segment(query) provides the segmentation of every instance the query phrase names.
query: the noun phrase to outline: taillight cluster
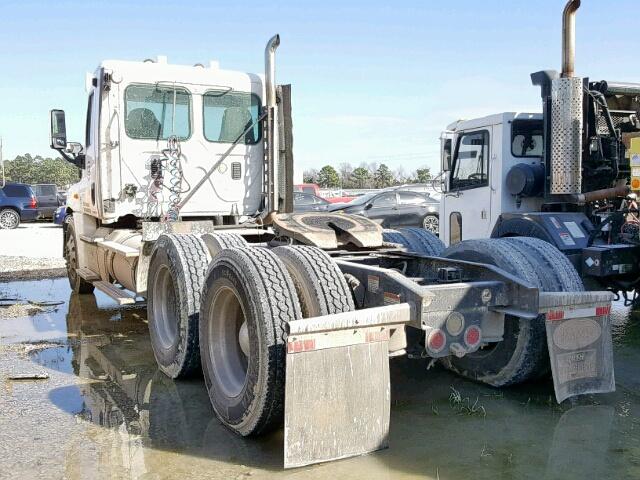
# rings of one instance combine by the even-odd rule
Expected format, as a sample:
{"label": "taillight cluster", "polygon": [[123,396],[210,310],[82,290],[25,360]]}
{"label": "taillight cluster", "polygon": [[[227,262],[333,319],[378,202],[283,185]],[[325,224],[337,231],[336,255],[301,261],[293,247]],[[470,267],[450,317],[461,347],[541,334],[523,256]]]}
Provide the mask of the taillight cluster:
{"label": "taillight cluster", "polygon": [[37,208],[37,200],[35,196],[32,196],[31,199],[30,204],[30,208],[33,209]]}
{"label": "taillight cluster", "polygon": [[437,357],[451,353],[460,356],[475,350],[479,347],[482,339],[482,332],[479,326],[475,325],[470,325],[465,328],[465,320],[463,315],[457,312],[452,312],[447,319],[443,329],[437,328],[431,328],[426,331],[426,339],[425,344],[427,352],[432,356]]}

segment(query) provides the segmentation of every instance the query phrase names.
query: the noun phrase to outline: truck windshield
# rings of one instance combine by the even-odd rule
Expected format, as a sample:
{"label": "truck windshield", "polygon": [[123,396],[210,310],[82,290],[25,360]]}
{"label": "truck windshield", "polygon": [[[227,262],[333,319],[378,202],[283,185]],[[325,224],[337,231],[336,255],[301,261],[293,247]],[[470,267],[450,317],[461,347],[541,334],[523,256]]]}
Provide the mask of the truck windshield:
{"label": "truck windshield", "polygon": [[[142,85],[130,85],[125,92],[125,129],[128,136],[135,139],[144,139],[165,140],[174,135],[183,140],[189,138],[191,134],[191,97],[188,91],[183,88],[176,87],[174,97],[174,86]],[[174,99],[175,101],[175,117],[174,114]]]}
{"label": "truck windshield", "polygon": [[[210,142],[223,143],[232,143],[250,126],[259,118],[260,100],[256,95],[244,92],[237,92],[225,90],[213,90],[205,93],[203,97],[204,137]],[[241,139],[238,143],[251,145],[256,144],[261,138],[261,127],[258,121]]]}
{"label": "truck windshield", "polygon": [[543,120],[515,120],[512,124],[512,155],[515,157],[541,157],[543,145]]}

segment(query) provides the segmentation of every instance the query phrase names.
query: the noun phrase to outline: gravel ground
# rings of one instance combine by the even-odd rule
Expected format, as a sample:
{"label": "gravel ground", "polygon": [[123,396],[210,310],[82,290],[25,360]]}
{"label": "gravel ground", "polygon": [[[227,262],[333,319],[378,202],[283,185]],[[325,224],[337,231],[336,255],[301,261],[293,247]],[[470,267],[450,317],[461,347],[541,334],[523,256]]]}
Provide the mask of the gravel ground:
{"label": "gravel ground", "polygon": [[62,227],[50,223],[31,223],[20,225],[16,230],[0,230],[0,281],[23,280],[32,279],[53,278],[66,275],[64,259],[62,257]]}

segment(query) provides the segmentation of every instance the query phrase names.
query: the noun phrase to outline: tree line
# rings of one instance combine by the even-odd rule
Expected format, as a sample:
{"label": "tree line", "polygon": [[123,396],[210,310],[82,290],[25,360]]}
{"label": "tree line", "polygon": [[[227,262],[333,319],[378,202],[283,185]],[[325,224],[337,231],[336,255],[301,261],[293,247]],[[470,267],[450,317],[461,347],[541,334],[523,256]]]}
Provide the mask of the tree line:
{"label": "tree line", "polygon": [[28,153],[16,156],[13,160],[4,161],[4,165],[5,177],[7,181],[12,182],[31,184],[55,184],[59,187],[66,188],[70,185],[78,181],[80,170],[74,165],[60,158],[47,158],[37,155],[35,157]]}
{"label": "tree line", "polygon": [[386,164],[362,164],[355,168],[350,163],[343,163],[337,169],[330,165],[325,165],[319,170],[311,168],[303,172],[303,183],[314,183],[324,188],[362,189],[383,188],[410,183],[428,183],[432,178],[429,166],[420,168],[408,173],[401,167],[392,172]]}

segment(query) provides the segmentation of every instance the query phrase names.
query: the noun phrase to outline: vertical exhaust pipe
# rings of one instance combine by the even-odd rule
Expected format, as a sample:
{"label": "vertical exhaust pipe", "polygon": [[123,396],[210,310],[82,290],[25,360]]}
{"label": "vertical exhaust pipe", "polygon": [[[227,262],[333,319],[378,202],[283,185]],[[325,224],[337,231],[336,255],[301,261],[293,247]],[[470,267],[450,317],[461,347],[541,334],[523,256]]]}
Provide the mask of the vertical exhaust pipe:
{"label": "vertical exhaust pipe", "polygon": [[267,43],[265,50],[265,106],[267,113],[265,133],[266,144],[267,145],[265,167],[267,171],[264,188],[266,200],[265,208],[260,216],[265,219],[278,211],[280,197],[279,193],[281,173],[279,158],[279,145],[278,112],[276,96],[275,69],[275,52],[280,44],[280,37],[276,33]]}
{"label": "vertical exhaust pipe", "polygon": [[280,44],[280,38],[278,34],[275,34],[268,42],[265,49],[265,84],[266,96],[265,103],[267,107],[276,107],[275,65],[275,52]]}
{"label": "vertical exhaust pipe", "polygon": [[562,77],[569,78],[574,76],[575,72],[575,19],[576,13],[581,4],[581,0],[569,0],[566,5],[563,12],[563,24],[562,47]]}
{"label": "vertical exhaust pipe", "polygon": [[560,78],[556,78],[551,81],[550,110],[550,117],[549,162],[548,166],[549,184],[548,192],[552,195],[567,195],[582,194],[582,137],[583,115],[583,79],[575,76],[575,18],[576,12],[580,6],[580,0],[570,0],[566,3],[563,14],[562,53],[562,72]]}

